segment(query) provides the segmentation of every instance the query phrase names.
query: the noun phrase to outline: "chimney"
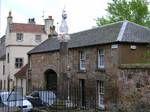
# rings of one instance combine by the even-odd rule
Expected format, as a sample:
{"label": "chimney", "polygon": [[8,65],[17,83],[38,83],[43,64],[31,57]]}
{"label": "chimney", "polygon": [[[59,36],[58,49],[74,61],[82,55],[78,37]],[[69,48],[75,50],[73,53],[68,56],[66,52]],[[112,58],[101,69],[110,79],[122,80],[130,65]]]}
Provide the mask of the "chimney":
{"label": "chimney", "polygon": [[35,24],[35,18],[29,18],[28,21],[29,24]]}
{"label": "chimney", "polygon": [[44,28],[46,33],[49,35],[53,35],[54,31],[55,31],[54,20],[52,17],[53,16],[49,16],[46,20],[45,18],[45,28]]}
{"label": "chimney", "polygon": [[12,20],[13,18],[11,14],[11,11],[9,11],[9,14],[7,18],[7,24],[12,24]]}

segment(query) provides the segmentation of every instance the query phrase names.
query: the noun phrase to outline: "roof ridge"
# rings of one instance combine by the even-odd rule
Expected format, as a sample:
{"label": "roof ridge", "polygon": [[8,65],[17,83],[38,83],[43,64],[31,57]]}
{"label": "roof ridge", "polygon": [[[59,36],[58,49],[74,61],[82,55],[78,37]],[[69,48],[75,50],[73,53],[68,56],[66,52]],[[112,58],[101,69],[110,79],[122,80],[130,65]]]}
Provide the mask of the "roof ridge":
{"label": "roof ridge", "polygon": [[16,24],[29,25],[34,25],[43,26],[45,26],[41,24],[37,24],[25,23],[13,23],[11,24]]}
{"label": "roof ridge", "polygon": [[123,23],[119,33],[116,41],[121,41],[123,37],[123,35],[125,31],[128,21],[126,19]]}
{"label": "roof ridge", "polygon": [[[71,35],[80,33],[93,30],[106,27],[109,26],[111,26],[119,23],[123,23],[125,21],[117,21],[117,22],[103,25],[101,26],[96,27],[84,30],[73,33],[71,33]],[[126,19],[126,21],[127,21],[127,20]]]}

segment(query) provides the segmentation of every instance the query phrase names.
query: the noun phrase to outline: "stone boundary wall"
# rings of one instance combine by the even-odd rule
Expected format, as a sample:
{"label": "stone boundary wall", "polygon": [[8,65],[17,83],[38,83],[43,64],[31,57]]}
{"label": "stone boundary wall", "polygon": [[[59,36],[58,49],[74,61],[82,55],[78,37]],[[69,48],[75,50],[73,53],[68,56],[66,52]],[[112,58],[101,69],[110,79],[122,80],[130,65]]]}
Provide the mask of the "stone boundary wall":
{"label": "stone boundary wall", "polygon": [[121,108],[119,109],[125,110],[129,112],[139,112],[140,110],[146,112],[149,110],[150,110],[150,64],[124,64],[122,65],[121,65],[119,70],[118,71],[118,78],[117,82],[118,88],[118,100],[117,105],[118,103],[118,109]]}

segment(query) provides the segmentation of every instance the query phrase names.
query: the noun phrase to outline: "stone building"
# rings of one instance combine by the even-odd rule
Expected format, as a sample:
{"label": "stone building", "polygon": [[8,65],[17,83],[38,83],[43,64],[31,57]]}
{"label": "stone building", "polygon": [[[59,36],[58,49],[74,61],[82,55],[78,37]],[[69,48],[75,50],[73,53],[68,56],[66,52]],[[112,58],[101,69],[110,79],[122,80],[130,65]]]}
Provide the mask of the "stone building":
{"label": "stone building", "polygon": [[[26,94],[26,84],[27,86],[26,82],[26,78],[27,68],[27,64],[21,68],[18,72],[14,74],[16,78],[16,86],[17,84],[20,88],[21,86],[21,91],[24,97]],[[22,88],[23,88],[23,89],[22,90]]]}
{"label": "stone building", "polygon": [[45,24],[43,25],[36,24],[35,19],[33,18],[28,19],[28,23],[17,23],[13,21],[13,17],[10,11],[9,14],[7,18],[7,26],[5,36],[4,35],[1,39],[0,37],[1,42],[0,43],[0,89],[11,89],[16,86],[22,86],[20,85],[16,85],[16,79],[14,75],[16,73],[24,66],[27,64],[28,60],[27,52],[28,52],[39,44],[47,39],[49,35],[51,35],[56,34],[55,30],[54,21],[50,15],[46,20],[45,18]]}
{"label": "stone building", "polygon": [[[68,62],[67,75],[69,76],[64,79],[64,83],[69,80],[70,84],[70,88],[78,88],[79,105],[84,106],[91,106],[95,105],[101,108],[108,110],[117,105],[130,106],[137,100],[140,101],[140,98],[148,96],[150,93],[150,45],[149,47],[150,39],[150,29],[136,24],[128,21],[122,21],[115,23],[111,24],[80,32],[76,33],[70,35],[71,39],[68,44]],[[45,41],[41,44],[29,52],[28,53],[29,60],[28,73],[28,91],[32,90],[32,87],[36,88],[40,87],[55,91],[63,84],[59,82],[61,80],[60,67],[60,55],[59,48],[60,50],[59,42],[56,37],[54,38],[50,38]],[[64,91],[64,94],[67,94],[67,91]],[[137,96],[134,94],[138,94]]]}
{"label": "stone building", "polygon": [[[4,35],[1,39],[0,37],[0,73],[2,78],[2,75],[5,75],[5,50],[6,52],[5,43],[5,37]],[[7,86],[5,85],[2,86],[3,82],[4,81],[0,80],[0,89],[2,89],[2,87],[5,87]],[[5,84],[5,83],[4,82],[4,84]]]}

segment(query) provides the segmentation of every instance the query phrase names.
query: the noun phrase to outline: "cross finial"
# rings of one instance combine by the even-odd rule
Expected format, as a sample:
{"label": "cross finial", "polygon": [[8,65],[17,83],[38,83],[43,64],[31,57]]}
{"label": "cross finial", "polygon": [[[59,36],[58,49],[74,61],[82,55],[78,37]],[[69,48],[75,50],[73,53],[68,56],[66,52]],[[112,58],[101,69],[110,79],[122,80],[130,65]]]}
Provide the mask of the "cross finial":
{"label": "cross finial", "polygon": [[9,11],[9,17],[11,17],[11,11]]}

